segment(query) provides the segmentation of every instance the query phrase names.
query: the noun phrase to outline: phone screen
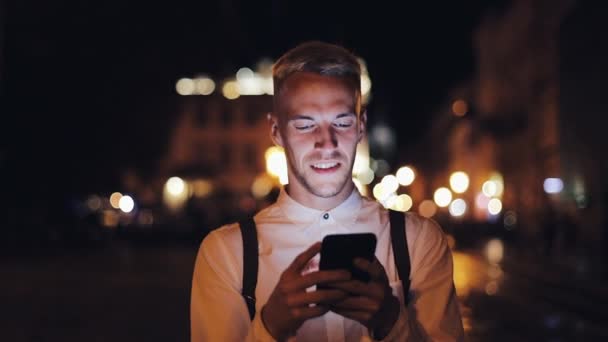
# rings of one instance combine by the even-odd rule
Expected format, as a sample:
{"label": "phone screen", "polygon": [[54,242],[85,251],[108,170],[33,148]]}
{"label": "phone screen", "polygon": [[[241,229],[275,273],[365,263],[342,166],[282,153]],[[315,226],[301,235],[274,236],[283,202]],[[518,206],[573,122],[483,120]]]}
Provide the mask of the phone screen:
{"label": "phone screen", "polygon": [[365,282],[369,281],[369,275],[365,272],[355,267],[353,264],[354,259],[358,257],[373,261],[374,257],[377,239],[374,233],[358,233],[354,234],[337,234],[327,235],[322,242],[319,270],[342,269],[349,270],[354,278]]}

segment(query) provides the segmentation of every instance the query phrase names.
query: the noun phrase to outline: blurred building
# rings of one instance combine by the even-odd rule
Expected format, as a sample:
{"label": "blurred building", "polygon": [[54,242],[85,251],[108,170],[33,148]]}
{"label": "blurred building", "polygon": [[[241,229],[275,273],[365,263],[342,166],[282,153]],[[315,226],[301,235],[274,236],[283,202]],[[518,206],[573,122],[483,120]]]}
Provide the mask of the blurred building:
{"label": "blurred building", "polygon": [[[471,222],[497,222],[511,229],[516,225],[522,227],[521,234],[531,240],[537,239],[542,232],[542,212],[545,207],[559,205],[559,196],[548,195],[543,186],[546,178],[562,178],[563,151],[560,139],[560,59],[559,42],[561,25],[574,6],[574,1],[532,1],[516,0],[509,3],[500,11],[486,13],[474,35],[474,45],[476,52],[476,74],[471,80],[455,87],[444,105],[440,106],[431,131],[423,144],[432,146],[435,153],[428,160],[428,175],[427,199],[437,187],[450,187],[450,175],[458,170],[468,174],[468,189],[460,194],[454,193],[452,198],[462,198],[466,204],[466,211],[459,219]],[[502,193],[495,192],[494,186],[484,187],[492,178],[502,183]]]}
{"label": "blurred building", "polygon": [[[604,83],[608,77],[608,44],[605,38],[608,28],[598,4],[579,1],[529,1],[517,0],[509,3],[504,11],[486,14],[475,34],[477,71],[474,78],[454,88],[439,109],[430,131],[419,149],[433,152],[420,167],[425,175],[424,195],[413,202],[431,198],[438,187],[450,187],[450,175],[457,170],[468,174],[469,188],[461,194],[452,190],[452,204],[458,197],[466,202],[466,212],[459,217],[450,217],[451,221],[498,223],[508,230],[513,229],[527,242],[545,249],[588,256],[601,255],[608,243],[608,159],[604,157],[608,142],[606,131],[606,99]],[[502,178],[503,194],[483,197],[484,184],[493,177]],[[497,198],[501,202],[499,215],[489,215],[488,199]],[[448,206],[442,211],[446,217],[450,211]]]}
{"label": "blurred building", "polygon": [[477,32],[478,70],[471,97],[473,121],[481,137],[489,140],[492,152],[486,154],[494,168],[504,175],[505,191],[503,201],[504,207],[516,211],[520,226],[525,227],[524,234],[534,239],[540,232],[542,208],[552,204],[543,187],[544,179],[561,177],[561,160],[559,134],[559,27],[573,6],[573,1],[527,1],[517,0],[512,2],[509,8],[502,14],[489,13],[482,22]]}
{"label": "blurred building", "polygon": [[[560,152],[562,156],[561,171],[564,183],[563,201],[568,205],[569,211],[574,212],[578,229],[576,238],[580,241],[579,246],[595,256],[604,255],[603,264],[608,265],[608,160],[606,151],[608,147],[608,117],[608,104],[605,84],[608,79],[608,41],[605,37],[608,33],[608,23],[601,3],[587,1],[576,7],[564,21],[560,31],[559,52],[560,56],[559,75],[559,97],[560,119],[559,126]],[[608,266],[604,272],[608,276]]]}
{"label": "blurred building", "polygon": [[[180,96],[176,110],[177,119],[171,133],[166,156],[162,160],[158,178],[163,182],[156,192],[162,195],[163,206],[175,218],[186,220],[187,224],[204,233],[223,224],[241,219],[264,206],[279,186],[278,180],[266,174],[264,153],[273,144],[270,138],[268,122],[266,118],[272,107],[272,98],[268,95],[241,95],[235,98],[229,98],[219,92],[207,95]],[[254,190],[254,184],[261,184]]]}
{"label": "blurred building", "polygon": [[210,180],[215,188],[237,193],[248,193],[256,176],[265,171],[264,153],[268,147],[272,146],[266,116],[272,109],[272,99],[270,95],[250,96],[241,96],[235,99],[228,99],[216,93],[208,96],[185,96],[181,98],[178,110],[178,120],[174,128],[169,144],[168,152],[163,162],[164,173],[168,176],[179,176],[187,178],[200,178]]}

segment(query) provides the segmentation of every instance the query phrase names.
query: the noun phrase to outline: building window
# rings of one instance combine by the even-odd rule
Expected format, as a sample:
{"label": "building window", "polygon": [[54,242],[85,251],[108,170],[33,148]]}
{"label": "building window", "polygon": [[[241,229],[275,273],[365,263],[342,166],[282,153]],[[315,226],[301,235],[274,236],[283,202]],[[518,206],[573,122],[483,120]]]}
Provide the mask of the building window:
{"label": "building window", "polygon": [[254,126],[257,122],[261,115],[258,111],[251,110],[247,110],[245,116],[245,120],[247,125],[250,126]]}
{"label": "building window", "polygon": [[222,126],[226,127],[230,127],[233,123],[233,112],[231,107],[229,106],[224,106],[220,112],[221,119]]}
{"label": "building window", "polygon": [[219,158],[223,165],[224,166],[228,166],[231,164],[232,158],[232,146],[229,144],[222,144],[220,148],[220,158]]}
{"label": "building window", "polygon": [[257,161],[258,157],[255,144],[251,143],[244,145],[243,156],[243,162],[245,166],[256,169],[257,165]]}
{"label": "building window", "polygon": [[195,141],[192,146],[193,151],[192,155],[194,155],[193,160],[195,164],[200,165],[205,164],[209,162],[209,147],[207,143],[205,142]]}
{"label": "building window", "polygon": [[200,127],[205,127],[209,122],[210,111],[208,110],[210,109],[208,104],[206,103],[201,102],[197,104],[196,109],[196,113],[195,117],[196,121],[196,125]]}

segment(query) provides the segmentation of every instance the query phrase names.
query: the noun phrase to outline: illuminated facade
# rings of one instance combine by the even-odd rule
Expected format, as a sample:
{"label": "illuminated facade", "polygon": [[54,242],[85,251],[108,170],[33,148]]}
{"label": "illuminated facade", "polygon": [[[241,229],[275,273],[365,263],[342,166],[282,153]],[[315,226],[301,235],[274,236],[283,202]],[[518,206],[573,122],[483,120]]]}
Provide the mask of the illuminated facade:
{"label": "illuminated facade", "polygon": [[266,95],[252,96],[241,96],[235,99],[227,99],[219,93],[208,96],[187,96],[181,97],[178,119],[171,135],[167,156],[162,164],[166,174],[181,173],[188,177],[196,177],[211,180],[215,188],[235,193],[249,192],[256,176],[265,170],[264,153],[272,144],[269,134],[269,127],[265,115],[271,111],[272,103],[271,96]]}
{"label": "illuminated facade", "polygon": [[[460,218],[469,221],[483,222],[501,219],[525,227],[524,235],[533,238],[541,232],[541,209],[556,201],[542,190],[545,178],[561,176],[561,163],[559,129],[559,27],[571,7],[569,1],[545,2],[514,1],[503,14],[490,13],[481,22],[475,33],[477,68],[473,79],[452,90],[445,105],[440,108],[430,133],[423,144],[430,144],[436,152],[430,159],[426,168],[432,175],[428,175],[427,198],[432,196],[431,192],[440,187],[450,187],[450,175],[457,171],[464,171],[469,177],[469,189],[460,194],[453,193],[452,201],[463,199],[466,204],[466,212]],[[493,179],[502,179],[503,193],[489,196],[485,193],[496,185],[487,185]]]}

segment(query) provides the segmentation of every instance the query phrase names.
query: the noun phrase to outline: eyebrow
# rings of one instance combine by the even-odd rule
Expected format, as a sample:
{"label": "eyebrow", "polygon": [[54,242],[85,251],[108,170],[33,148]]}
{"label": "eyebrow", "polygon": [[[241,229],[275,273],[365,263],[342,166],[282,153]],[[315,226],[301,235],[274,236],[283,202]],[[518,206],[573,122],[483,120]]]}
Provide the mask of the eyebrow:
{"label": "eyebrow", "polygon": [[289,118],[288,121],[303,120],[313,120],[315,119],[310,116],[302,115],[296,115],[294,116]]}
{"label": "eyebrow", "polygon": [[354,116],[356,117],[355,113],[342,113],[338,115],[337,114],[336,119],[338,119],[344,117],[350,116]]}
{"label": "eyebrow", "polygon": [[[307,115],[299,114],[288,119],[288,121],[301,120],[310,120],[314,121],[315,119],[312,117]],[[335,119],[339,119],[344,117],[353,116],[357,116],[353,113],[341,113],[336,116]]]}

